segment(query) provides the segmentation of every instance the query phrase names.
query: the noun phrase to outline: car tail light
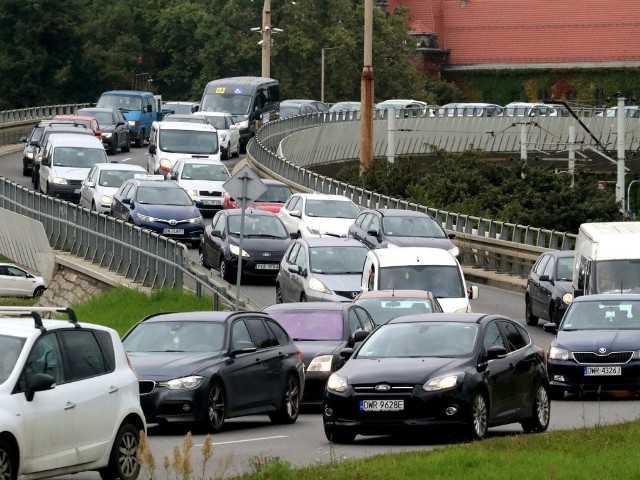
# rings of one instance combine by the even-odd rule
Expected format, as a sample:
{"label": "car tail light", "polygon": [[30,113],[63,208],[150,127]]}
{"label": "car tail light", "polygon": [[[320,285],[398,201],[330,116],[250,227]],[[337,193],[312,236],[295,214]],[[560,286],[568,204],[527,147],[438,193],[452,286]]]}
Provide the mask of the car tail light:
{"label": "car tail light", "polygon": [[545,366],[546,368],[547,366],[547,356],[545,350],[542,348],[538,347],[538,352],[542,359]]}
{"label": "car tail light", "polygon": [[129,357],[127,353],[125,351],[125,354],[129,368],[133,371],[136,376],[137,377],[138,377],[137,373],[131,362]]}
{"label": "car tail light", "polygon": [[298,349],[297,354],[301,361],[303,361],[303,355],[301,351],[299,350]]}

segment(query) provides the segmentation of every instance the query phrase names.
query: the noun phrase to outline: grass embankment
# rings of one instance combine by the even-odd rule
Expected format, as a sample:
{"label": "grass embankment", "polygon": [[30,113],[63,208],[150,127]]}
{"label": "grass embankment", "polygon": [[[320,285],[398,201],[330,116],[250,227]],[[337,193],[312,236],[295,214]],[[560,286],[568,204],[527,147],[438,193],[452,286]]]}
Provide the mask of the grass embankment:
{"label": "grass embankment", "polygon": [[[287,462],[277,458],[261,457],[250,462],[251,473],[240,476],[241,480],[258,479],[333,480],[359,479],[368,480],[443,479],[513,479],[522,480],[555,479],[562,480],[589,479],[600,480],[613,478],[619,480],[640,478],[640,421],[624,424],[539,434],[496,437],[479,442],[451,445],[447,448],[428,451],[383,455],[360,460],[337,459],[333,448],[329,447],[332,453],[330,463],[296,470]],[[118,288],[93,297],[85,303],[73,306],[80,321],[106,325],[115,329],[122,335],[135,323],[149,314],[166,311],[211,310],[211,299],[197,297],[178,291],[166,290],[156,291],[149,295],[126,288]],[[225,469],[215,468],[226,460],[216,458],[214,446],[208,465],[193,465],[184,472],[184,467],[172,468],[169,477],[188,479],[218,479]],[[161,462],[155,462],[159,467],[155,475],[144,468],[140,478],[165,478]],[[322,431],[312,431],[309,435],[324,436]],[[165,458],[165,465],[173,463],[171,458]],[[426,445],[432,444],[434,438],[430,438]],[[175,450],[184,447],[176,444]]]}

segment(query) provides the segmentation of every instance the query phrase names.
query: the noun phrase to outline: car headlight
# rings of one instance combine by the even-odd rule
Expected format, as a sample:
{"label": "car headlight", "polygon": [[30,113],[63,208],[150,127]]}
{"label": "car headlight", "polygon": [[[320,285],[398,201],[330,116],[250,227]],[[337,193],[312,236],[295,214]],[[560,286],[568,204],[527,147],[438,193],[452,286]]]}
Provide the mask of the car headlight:
{"label": "car headlight", "polygon": [[108,139],[110,139],[112,137],[112,133],[102,133],[102,137]]}
{"label": "car headlight", "polygon": [[309,288],[312,290],[322,293],[331,294],[331,290],[326,287],[321,281],[314,277],[312,277],[309,281]]}
{"label": "car headlight", "polygon": [[331,371],[333,356],[331,355],[321,355],[312,359],[306,371],[326,372]]}
{"label": "car headlight", "polygon": [[188,376],[163,382],[159,382],[159,386],[163,386],[172,390],[188,389],[192,389],[197,387],[201,382],[203,378],[202,376]]}
{"label": "car headlight", "polygon": [[458,257],[460,252],[458,247],[454,247],[449,250],[448,250],[450,254],[457,258]]}
{"label": "car headlight", "polygon": [[[236,245],[231,244],[230,247],[230,253],[236,256],[240,256],[240,250],[238,246]],[[243,249],[242,253],[242,257],[249,257],[249,254],[245,251]]]}
{"label": "car headlight", "polygon": [[112,196],[104,195],[102,195],[100,201],[101,204],[104,205],[111,205],[112,201]]}
{"label": "car headlight", "polygon": [[68,184],[67,179],[59,177],[55,177],[52,179],[52,183],[57,184]]}
{"label": "car headlight", "polygon": [[248,120],[244,120],[237,123],[235,124],[237,125],[239,129],[247,129],[249,126],[249,122]]}
{"label": "car headlight", "polygon": [[570,352],[568,350],[560,348],[553,346],[551,346],[549,350],[548,357],[549,359],[554,360],[558,360],[565,361],[569,360],[570,356]]}
{"label": "car headlight", "polygon": [[428,392],[445,390],[454,388],[461,383],[464,377],[464,373],[461,372],[457,373],[453,373],[432,378],[427,381],[422,387],[423,390]]}
{"label": "car headlight", "polygon": [[189,195],[192,199],[198,196],[198,190],[194,189],[189,189],[191,190],[186,190]]}
{"label": "car headlight", "polygon": [[130,120],[129,119],[128,124],[131,126],[136,126],[136,121]]}
{"label": "car headlight", "polygon": [[26,158],[33,159],[34,155],[33,152],[28,152],[25,154]]}
{"label": "car headlight", "polygon": [[573,300],[573,294],[571,293],[565,293],[562,297],[562,301],[567,305],[571,304]]}
{"label": "car headlight", "polygon": [[200,217],[195,217],[188,219],[188,222],[191,224],[203,224],[204,222],[202,216],[198,216]]}
{"label": "car headlight", "polygon": [[327,389],[332,391],[339,392],[343,392],[347,390],[348,386],[347,380],[340,376],[334,373],[329,378],[327,382]]}
{"label": "car headlight", "polygon": [[224,133],[220,133],[219,136],[219,141],[221,142],[225,142],[226,140],[226,135]]}
{"label": "car headlight", "polygon": [[148,223],[152,223],[156,221],[157,220],[153,217],[146,215],[138,213],[136,213],[136,215],[141,222]]}
{"label": "car headlight", "polygon": [[636,360],[640,359],[640,350],[635,350],[637,351],[633,351],[632,355],[632,359]]}

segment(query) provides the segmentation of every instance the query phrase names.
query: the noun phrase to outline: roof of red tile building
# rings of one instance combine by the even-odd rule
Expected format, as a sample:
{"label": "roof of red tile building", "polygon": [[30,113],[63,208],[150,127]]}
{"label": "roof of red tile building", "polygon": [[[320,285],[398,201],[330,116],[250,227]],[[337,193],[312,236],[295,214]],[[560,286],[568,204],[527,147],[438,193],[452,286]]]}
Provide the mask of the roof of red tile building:
{"label": "roof of red tile building", "polygon": [[388,0],[388,11],[392,12],[397,7],[407,7],[410,11],[412,33],[437,33],[437,47],[451,51],[446,66],[457,67],[488,65],[508,67],[534,65],[545,66],[556,64],[575,66],[595,64],[605,66],[640,66],[640,1],[636,0],[461,0]]}

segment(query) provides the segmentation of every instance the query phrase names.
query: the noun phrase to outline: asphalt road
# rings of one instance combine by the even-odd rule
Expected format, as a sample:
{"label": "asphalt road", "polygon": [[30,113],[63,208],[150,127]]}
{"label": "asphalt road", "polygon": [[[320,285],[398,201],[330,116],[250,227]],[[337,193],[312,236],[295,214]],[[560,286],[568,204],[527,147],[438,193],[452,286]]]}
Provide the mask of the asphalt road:
{"label": "asphalt road", "polygon": [[[358,437],[353,445],[331,445],[324,437],[321,416],[318,411],[308,410],[303,412],[295,424],[287,426],[272,426],[267,416],[260,416],[227,420],[224,431],[214,436],[214,456],[208,465],[206,477],[228,476],[253,470],[252,464],[259,458],[278,457],[298,467],[330,462],[348,458],[360,458],[410,450],[425,450],[449,445],[451,441],[440,434],[406,437]],[[607,395],[600,398],[595,395],[585,397],[571,396],[562,401],[553,401],[550,430],[562,430],[630,421],[640,416],[640,397]],[[477,312],[498,313],[517,320],[527,328],[536,344],[546,349],[554,336],[543,331],[541,327],[529,327],[524,320],[524,294],[481,285],[479,299],[472,301],[472,309]],[[181,445],[188,427],[164,429],[151,425],[149,429],[150,444],[157,466],[155,478],[165,478],[162,466],[164,456],[171,458],[174,447]],[[21,174],[21,152],[0,158],[0,175],[30,187],[30,180]],[[241,287],[249,297],[265,306],[275,302],[275,292],[272,284],[254,284]],[[146,149],[133,149],[128,153],[109,157],[113,160],[146,165]],[[202,466],[201,448],[205,435],[196,433],[193,437],[193,464],[197,470]],[[516,424],[490,430],[489,437],[522,433],[520,426]],[[100,478],[96,472],[58,478],[96,480]],[[190,254],[195,261],[197,256],[196,250],[190,248]],[[233,168],[236,161],[227,162],[229,170]]]}

